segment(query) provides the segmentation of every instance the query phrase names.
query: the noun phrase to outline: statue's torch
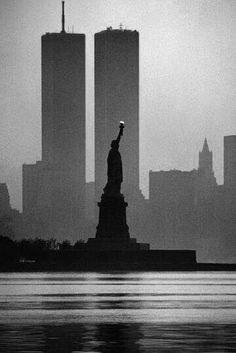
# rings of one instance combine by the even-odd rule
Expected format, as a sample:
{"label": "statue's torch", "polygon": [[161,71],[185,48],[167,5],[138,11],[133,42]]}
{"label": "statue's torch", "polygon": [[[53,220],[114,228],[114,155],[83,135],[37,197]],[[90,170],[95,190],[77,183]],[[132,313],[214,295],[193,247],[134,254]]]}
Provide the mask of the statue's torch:
{"label": "statue's torch", "polygon": [[119,124],[120,131],[120,135],[123,135],[124,123],[124,121],[120,121],[120,126]]}

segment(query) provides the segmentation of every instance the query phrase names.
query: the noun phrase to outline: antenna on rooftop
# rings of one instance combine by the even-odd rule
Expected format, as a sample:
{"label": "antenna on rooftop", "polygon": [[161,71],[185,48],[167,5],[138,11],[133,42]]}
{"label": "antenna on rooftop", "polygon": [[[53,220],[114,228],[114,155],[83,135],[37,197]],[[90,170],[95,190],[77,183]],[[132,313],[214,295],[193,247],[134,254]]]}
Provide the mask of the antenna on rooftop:
{"label": "antenna on rooftop", "polygon": [[65,21],[64,6],[64,1],[62,1],[62,29],[61,33],[65,33]]}

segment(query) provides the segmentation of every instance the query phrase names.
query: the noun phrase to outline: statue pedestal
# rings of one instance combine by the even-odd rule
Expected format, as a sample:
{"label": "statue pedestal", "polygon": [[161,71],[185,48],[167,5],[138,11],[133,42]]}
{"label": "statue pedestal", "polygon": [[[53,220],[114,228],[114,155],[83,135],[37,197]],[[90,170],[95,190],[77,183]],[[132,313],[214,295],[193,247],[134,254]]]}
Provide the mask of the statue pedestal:
{"label": "statue pedestal", "polygon": [[99,223],[97,227],[96,238],[99,239],[107,238],[117,240],[126,240],[130,239],[129,230],[128,226],[126,222],[126,208],[128,205],[124,200],[124,196],[121,194],[104,193],[101,198],[101,202],[98,203],[99,209]]}
{"label": "statue pedestal", "polygon": [[87,244],[87,249],[95,251],[101,251],[105,250],[110,251],[114,250],[119,251],[127,251],[148,250],[149,248],[148,244],[143,244],[137,243],[135,238],[130,238],[129,228],[126,222],[126,208],[128,205],[124,200],[124,196],[119,193],[105,192],[101,198],[101,202],[98,203],[99,209],[99,221],[98,225],[95,239],[89,237]]}

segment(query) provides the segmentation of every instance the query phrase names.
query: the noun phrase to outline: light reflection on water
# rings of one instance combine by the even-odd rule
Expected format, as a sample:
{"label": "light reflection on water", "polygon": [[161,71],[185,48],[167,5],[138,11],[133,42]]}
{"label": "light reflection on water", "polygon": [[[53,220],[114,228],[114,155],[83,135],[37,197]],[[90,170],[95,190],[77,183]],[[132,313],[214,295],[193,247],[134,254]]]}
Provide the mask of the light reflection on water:
{"label": "light reflection on water", "polygon": [[236,352],[236,273],[232,272],[204,273],[162,273],[150,272],[148,273],[61,273],[0,273],[0,352],[10,353],[17,352],[163,352]]}

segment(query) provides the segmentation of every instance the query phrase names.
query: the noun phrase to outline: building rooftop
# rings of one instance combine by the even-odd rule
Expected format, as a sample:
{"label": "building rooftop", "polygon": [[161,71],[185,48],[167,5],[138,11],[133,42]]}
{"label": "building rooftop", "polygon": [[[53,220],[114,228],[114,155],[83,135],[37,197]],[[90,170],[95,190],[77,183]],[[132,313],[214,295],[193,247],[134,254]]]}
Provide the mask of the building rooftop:
{"label": "building rooftop", "polygon": [[202,152],[209,152],[209,149],[207,139],[205,138],[203,146]]}
{"label": "building rooftop", "polygon": [[225,138],[223,139],[227,139],[236,140],[236,135],[228,135],[223,137]]}
{"label": "building rooftop", "polygon": [[64,1],[62,1],[62,11],[61,26],[62,24],[61,32],[57,33],[58,32],[51,32],[53,33],[46,32],[46,34],[42,36],[53,36],[57,38],[60,37],[65,37],[69,35],[71,39],[72,34],[73,35],[76,36],[80,35],[85,36],[85,34],[75,33],[74,32],[74,26],[72,26],[72,32],[66,32],[65,27],[65,16],[64,5]]}
{"label": "building rooftop", "polygon": [[115,29],[110,26],[111,27],[108,27],[104,30],[97,33],[95,34],[110,33],[138,33],[138,31],[136,30],[132,30],[124,28],[122,27],[124,26],[120,25],[119,28]]}
{"label": "building rooftop", "polygon": [[84,36],[85,38],[85,34],[83,33],[79,33],[63,32],[46,32],[42,37],[46,36],[50,36],[58,38],[65,38],[70,37],[70,39],[73,35],[75,37],[78,36]]}
{"label": "building rooftop", "polygon": [[192,173],[194,173],[192,174],[196,173],[196,169],[191,170],[189,171],[185,171],[174,169],[170,170],[168,170],[166,171],[162,170],[158,171],[154,171],[150,170],[149,173],[150,174],[159,174],[159,176],[161,172],[161,174],[178,175],[182,175]]}

